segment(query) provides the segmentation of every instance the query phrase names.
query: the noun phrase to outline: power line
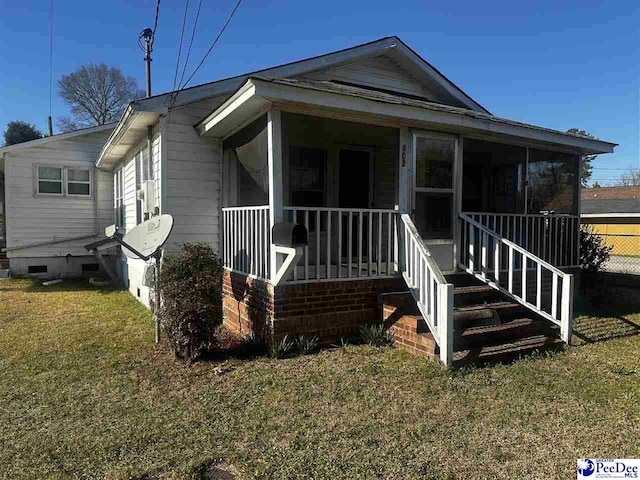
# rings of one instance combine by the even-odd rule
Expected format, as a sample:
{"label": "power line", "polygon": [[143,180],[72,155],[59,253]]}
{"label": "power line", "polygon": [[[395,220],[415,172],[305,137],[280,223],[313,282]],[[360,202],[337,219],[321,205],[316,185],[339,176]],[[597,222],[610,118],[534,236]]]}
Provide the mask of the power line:
{"label": "power line", "polygon": [[200,62],[191,75],[179,89],[184,89],[191,79],[192,79],[203,64],[208,56],[209,55],[228,26],[240,5],[243,0],[238,0],[235,6],[223,27],[222,28],[211,45],[209,49]]}
{"label": "power line", "polygon": [[184,33],[185,29],[186,21],[188,12],[189,0],[186,0],[185,5],[183,21],[181,30],[180,39],[179,49],[177,59],[175,74],[174,73],[173,91],[175,92],[176,88],[177,78],[180,62],[181,53]]}
{"label": "power line", "polygon": [[180,80],[177,85],[181,85],[185,74],[190,56],[195,35],[202,4],[202,0],[200,0],[199,3],[195,19],[191,37],[183,69]]}
{"label": "power line", "polygon": [[50,45],[49,60],[49,106],[48,127],[48,131],[49,135],[52,135],[52,119],[52,89],[53,79],[52,68],[53,46],[53,0],[50,0],[49,22],[50,24],[49,47]]}
{"label": "power line", "polygon": [[[160,7],[160,0],[157,0],[156,9],[155,19],[154,22],[153,35],[155,38],[156,29],[157,31],[158,22]],[[153,37],[152,40],[153,42]]]}

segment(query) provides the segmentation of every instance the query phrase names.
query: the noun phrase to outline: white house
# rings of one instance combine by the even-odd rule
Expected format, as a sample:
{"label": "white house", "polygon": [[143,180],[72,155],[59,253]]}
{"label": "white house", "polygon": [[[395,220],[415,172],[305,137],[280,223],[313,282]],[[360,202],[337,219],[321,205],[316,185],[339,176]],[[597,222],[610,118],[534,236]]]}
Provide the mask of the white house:
{"label": "white house", "polygon": [[[615,144],[494,116],[399,39],[390,37],[343,50],[132,102],[96,157],[96,171],[111,173],[115,222],[126,230],[154,214],[173,214],[175,227],[166,249],[174,249],[184,242],[207,241],[218,250],[226,268],[224,300],[225,324],[240,332],[319,335],[325,342],[351,333],[358,325],[385,317],[393,325],[396,343],[419,355],[436,356],[448,365],[472,351],[479,360],[506,342],[517,352],[570,340],[573,297],[573,272],[579,264],[579,156],[612,152]],[[271,239],[273,225],[285,222],[306,226],[309,242],[296,253]],[[148,305],[149,293],[141,284],[144,263],[121,256],[117,267],[132,293]],[[140,200],[135,194],[143,185],[153,199]],[[389,290],[405,292],[401,299],[386,295]]]}
{"label": "white house", "polygon": [[98,262],[83,246],[103,233],[105,226],[112,224],[113,210],[112,206],[113,198],[111,172],[100,171],[95,168],[96,158],[115,125],[105,125],[52,136],[0,148],[0,170],[4,173],[5,183],[4,201],[6,230],[6,253],[12,275],[32,275],[44,278],[70,277],[84,275],[95,275],[100,268]]}

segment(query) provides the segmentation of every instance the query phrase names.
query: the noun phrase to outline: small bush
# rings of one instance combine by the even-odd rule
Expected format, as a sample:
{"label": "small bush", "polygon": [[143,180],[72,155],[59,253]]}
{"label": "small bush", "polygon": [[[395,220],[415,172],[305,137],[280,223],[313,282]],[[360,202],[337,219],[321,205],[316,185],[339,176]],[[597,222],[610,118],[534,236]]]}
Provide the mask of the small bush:
{"label": "small bush", "polygon": [[269,345],[269,356],[274,359],[286,357],[292,351],[294,346],[294,342],[290,341],[287,334],[278,342],[272,341]]}
{"label": "small bush", "polygon": [[251,335],[245,336],[241,338],[239,347],[239,352],[244,356],[255,356],[260,355],[264,353],[266,349],[266,343],[263,336],[257,335],[252,333]]}
{"label": "small bush", "polygon": [[295,343],[297,351],[302,355],[306,355],[314,353],[318,349],[319,345],[319,338],[316,336],[308,337],[300,335],[295,338]]}
{"label": "small bush", "polygon": [[160,322],[172,348],[178,358],[193,361],[210,352],[215,345],[215,329],[222,321],[222,309],[221,304],[223,268],[212,247],[203,243],[185,244],[179,253],[167,257],[163,262],[160,276],[162,304],[159,313]]}
{"label": "small bush", "polygon": [[361,338],[363,342],[371,346],[380,347],[391,343],[391,339],[387,330],[383,323],[377,324],[369,324],[360,326],[358,330]]}
{"label": "small bush", "polygon": [[606,245],[603,237],[593,233],[593,227],[587,224],[580,227],[580,266],[582,271],[593,274],[601,271],[602,267],[609,259],[613,247]]}

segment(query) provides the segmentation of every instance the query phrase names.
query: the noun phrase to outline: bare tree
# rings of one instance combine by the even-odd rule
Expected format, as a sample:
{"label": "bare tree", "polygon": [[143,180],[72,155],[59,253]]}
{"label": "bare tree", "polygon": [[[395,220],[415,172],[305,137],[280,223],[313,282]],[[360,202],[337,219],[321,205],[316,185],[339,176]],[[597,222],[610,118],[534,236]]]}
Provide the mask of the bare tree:
{"label": "bare tree", "polygon": [[617,182],[617,185],[624,186],[640,186],[640,169],[629,168],[628,172],[622,174]]}
{"label": "bare tree", "polygon": [[60,129],[64,132],[80,128],[101,125],[117,121],[130,101],[144,96],[144,92],[138,88],[135,78],[131,77],[125,77],[119,69],[102,64],[89,64],[82,66],[76,71],[62,77],[58,82],[59,94],[70,107],[72,117],[60,117],[57,122]]}

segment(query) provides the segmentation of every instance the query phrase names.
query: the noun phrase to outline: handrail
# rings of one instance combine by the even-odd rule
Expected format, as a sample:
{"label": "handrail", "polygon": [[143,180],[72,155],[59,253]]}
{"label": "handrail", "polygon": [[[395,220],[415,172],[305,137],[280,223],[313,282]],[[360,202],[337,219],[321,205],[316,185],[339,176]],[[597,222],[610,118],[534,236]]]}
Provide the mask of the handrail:
{"label": "handrail", "polygon": [[[426,257],[425,260],[433,273],[436,281],[440,284],[446,284],[447,282],[441,270],[433,259],[430,251],[425,246],[424,242],[420,241],[416,245],[419,251]],[[409,230],[412,235],[419,239],[421,239],[420,235],[411,218],[407,213],[400,215],[403,222]]]}
{"label": "handrail", "polygon": [[404,246],[403,257],[404,261],[400,269],[405,280],[420,312],[440,348],[440,359],[446,366],[451,366],[453,358],[453,285],[448,283],[439,267],[433,259],[409,215],[402,213],[401,218],[403,227],[402,232]]}
{"label": "handrail", "polygon": [[464,214],[469,215],[482,215],[499,216],[522,217],[543,217],[566,218],[578,218],[578,215],[562,213],[540,214],[542,213],[515,213],[493,212],[473,212],[465,211]]}
{"label": "handrail", "polygon": [[290,283],[300,283],[324,281],[344,281],[367,278],[391,277],[397,275],[397,233],[400,211],[393,209],[347,208],[300,206],[284,206],[283,211],[283,221],[302,224],[308,231],[308,244],[304,246],[298,268],[294,268],[290,277],[284,280]]}
{"label": "handrail", "polygon": [[360,208],[352,208],[316,207],[294,206],[286,206],[282,208],[286,211],[290,211],[294,210],[299,211],[309,211],[332,212],[364,212],[387,213],[399,213],[399,211],[395,209],[382,209]]}
{"label": "handrail", "polygon": [[[463,253],[467,245],[466,257],[461,257],[460,267],[480,280],[494,288],[504,293],[514,300],[552,322],[560,326],[562,340],[569,344],[571,340],[573,317],[573,299],[574,279],[572,274],[566,273],[494,231],[471,218],[467,214],[460,212],[459,217],[464,224],[461,232],[464,237],[463,244]],[[543,306],[543,277],[542,272],[543,268],[552,274],[551,305]],[[529,283],[527,278],[528,266],[529,261],[535,265],[535,304],[527,299]],[[502,245],[508,248],[507,258],[508,262],[508,289],[502,286],[500,280],[501,265],[503,258]],[[521,280],[519,293],[514,288],[514,277],[518,267],[514,251],[521,255],[520,270]],[[476,268],[476,255],[479,256],[479,269]],[[559,278],[562,282],[562,289],[558,288]],[[475,228],[480,232],[476,240]],[[558,312],[558,295],[560,302],[560,312]],[[467,266],[463,261],[469,262]],[[494,275],[493,281],[490,275]],[[546,311],[547,306],[550,311]]]}
{"label": "handrail", "polygon": [[546,268],[561,276],[567,275],[566,273],[533,254],[515,243],[505,238],[496,232],[482,225],[469,217],[467,213],[460,212],[459,217],[483,231],[487,234],[499,240],[503,243],[509,246],[524,256],[537,263],[539,263]]}

